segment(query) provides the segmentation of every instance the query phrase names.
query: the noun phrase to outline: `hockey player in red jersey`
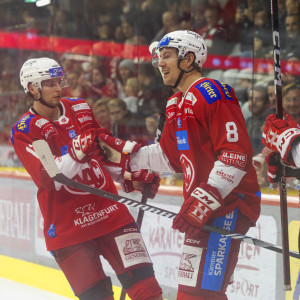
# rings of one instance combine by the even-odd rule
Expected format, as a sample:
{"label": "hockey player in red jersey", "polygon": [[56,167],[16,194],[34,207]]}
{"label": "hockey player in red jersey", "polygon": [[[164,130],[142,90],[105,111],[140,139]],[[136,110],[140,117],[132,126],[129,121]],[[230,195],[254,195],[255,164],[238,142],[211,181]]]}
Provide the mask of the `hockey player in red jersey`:
{"label": "hockey player in red jersey", "polygon": [[[168,171],[185,173],[183,186],[184,202],[173,224],[173,228],[186,233],[178,274],[178,300],[192,300],[209,299],[220,300],[227,299],[226,288],[231,283],[239,252],[240,241],[203,230],[203,225],[207,223],[244,234],[255,224],[260,213],[260,193],[255,171],[252,165],[252,149],[239,104],[232,87],[225,83],[202,76],[202,68],[207,56],[207,48],[201,36],[191,31],[175,31],[167,34],[156,46],[154,63],[160,70],[165,85],[169,85],[179,90],[167,101],[166,112],[166,124],[159,144],[142,147],[136,152],[130,155],[130,166],[133,171],[145,167],[159,172]],[[99,138],[119,152],[120,148],[114,146],[113,138],[101,133]]]}
{"label": "hockey player in red jersey", "polygon": [[[49,177],[34,151],[32,145],[33,140],[45,139],[50,147],[60,170],[67,176],[75,180],[112,193],[118,193],[109,171],[105,169],[102,161],[104,157],[100,150],[98,139],[98,133],[109,133],[106,129],[100,128],[96,121],[89,105],[83,99],[74,99],[62,98],[62,89],[67,83],[63,70],[57,62],[48,58],[37,58],[26,61],[21,68],[20,75],[21,83],[26,93],[34,100],[31,108],[19,120],[12,128],[11,139],[18,157],[38,187],[37,197],[44,220],[44,232],[47,249],[52,252],[56,260],[69,282],[76,296],[81,300],[114,300],[111,279],[105,275],[99,256],[102,255],[111,265],[129,296],[136,300],[162,300],[162,291],[155,278],[152,264],[140,233],[133,219],[126,206],[117,202],[89,194],[55,182]],[[151,197],[156,194],[159,184],[159,178],[157,174],[148,172],[145,168],[135,173],[128,173],[123,166],[122,170],[115,168],[114,176],[128,192],[133,190],[134,181],[152,184]],[[133,239],[137,247],[129,247]],[[130,148],[134,152],[138,147]],[[126,174],[126,181],[121,175]]]}

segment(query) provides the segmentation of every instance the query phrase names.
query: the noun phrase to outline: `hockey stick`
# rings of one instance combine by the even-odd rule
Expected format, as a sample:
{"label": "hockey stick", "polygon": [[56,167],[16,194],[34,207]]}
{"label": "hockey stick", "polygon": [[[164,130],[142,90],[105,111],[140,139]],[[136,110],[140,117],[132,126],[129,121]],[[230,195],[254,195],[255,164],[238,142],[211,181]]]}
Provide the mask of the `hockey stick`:
{"label": "hockey stick", "polygon": [[[56,164],[52,153],[49,146],[45,140],[38,140],[33,142],[33,147],[41,162],[49,176],[54,180],[62,184],[105,198],[122,203],[129,206],[133,207],[162,216],[172,219],[176,218],[176,213],[163,209],[147,204],[143,204],[136,200],[135,200],[108,192],[83,184],[70,179],[60,172]],[[278,253],[282,253],[282,248],[276,245],[251,237],[214,226],[205,224],[203,229],[220,234],[224,236],[243,241],[247,243],[273,251]],[[289,251],[289,256],[300,259],[300,253],[293,251]]]}
{"label": "hockey stick", "polygon": [[[280,192],[280,202],[281,224],[281,230],[283,253],[283,260],[284,282],[284,290],[289,291],[291,290],[290,271],[290,260],[288,252],[289,250],[288,218],[287,203],[286,180],[286,172],[285,165],[281,163]],[[274,83],[275,87],[276,107],[276,113],[277,117],[283,119],[282,96],[281,76],[280,55],[280,43],[279,32],[278,9],[278,0],[271,0],[271,7],[272,29],[272,34],[274,50],[274,55],[273,59],[274,63]]]}

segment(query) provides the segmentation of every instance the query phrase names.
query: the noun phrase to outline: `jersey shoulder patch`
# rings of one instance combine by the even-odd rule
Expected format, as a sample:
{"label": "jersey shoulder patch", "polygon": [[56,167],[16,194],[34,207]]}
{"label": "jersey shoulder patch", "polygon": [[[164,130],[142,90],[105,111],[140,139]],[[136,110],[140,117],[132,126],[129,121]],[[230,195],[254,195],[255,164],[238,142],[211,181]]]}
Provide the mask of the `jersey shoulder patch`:
{"label": "jersey shoulder patch", "polygon": [[201,94],[208,104],[211,104],[219,100],[228,100],[233,101],[232,97],[231,96],[231,89],[232,89],[228,84],[221,82],[217,80],[208,79],[204,79],[206,80],[200,82],[195,85],[195,89],[197,89]]}
{"label": "jersey shoulder patch", "polygon": [[15,125],[16,132],[17,131],[24,133],[28,133],[29,132],[30,124],[32,119],[35,118],[35,115],[28,113],[30,114],[26,114],[20,118],[20,119]]}
{"label": "jersey shoulder patch", "polygon": [[168,108],[169,107],[173,105],[177,106],[176,105],[180,96],[181,92],[178,92],[176,93],[168,99],[166,107]]}
{"label": "jersey shoulder patch", "polygon": [[62,101],[65,105],[66,104],[71,107],[71,108],[74,112],[82,110],[91,110],[90,106],[88,104],[84,99],[78,98],[63,98]]}

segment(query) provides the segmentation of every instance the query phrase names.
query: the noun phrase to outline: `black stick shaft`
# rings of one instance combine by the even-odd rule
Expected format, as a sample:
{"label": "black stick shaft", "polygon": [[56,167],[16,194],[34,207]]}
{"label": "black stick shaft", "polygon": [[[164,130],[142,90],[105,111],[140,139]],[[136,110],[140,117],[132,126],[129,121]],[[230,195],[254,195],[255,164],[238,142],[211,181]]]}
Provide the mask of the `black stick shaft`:
{"label": "black stick shaft", "polygon": [[[291,290],[290,271],[289,246],[288,223],[287,199],[286,186],[286,174],[285,167],[282,163],[282,169],[280,181],[280,205],[281,221],[282,237],[283,259],[284,281],[284,290]],[[276,102],[276,113],[277,117],[283,119],[282,96],[281,68],[280,61],[280,43],[279,32],[278,9],[278,0],[271,0],[271,7],[272,29],[272,34],[274,50],[274,79]]]}

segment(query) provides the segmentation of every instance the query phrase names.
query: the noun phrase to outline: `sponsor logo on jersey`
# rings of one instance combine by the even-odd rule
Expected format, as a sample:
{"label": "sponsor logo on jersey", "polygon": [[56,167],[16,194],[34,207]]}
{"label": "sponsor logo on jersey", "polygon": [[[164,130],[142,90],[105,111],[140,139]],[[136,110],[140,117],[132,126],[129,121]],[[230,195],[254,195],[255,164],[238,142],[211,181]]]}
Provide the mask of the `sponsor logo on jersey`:
{"label": "sponsor logo on jersey", "polygon": [[223,90],[225,97],[226,100],[233,100],[230,94],[231,90],[231,87],[227,84],[222,82],[216,81],[215,81],[218,86]]}
{"label": "sponsor logo on jersey", "polygon": [[237,152],[229,151],[223,151],[219,159],[221,161],[225,164],[228,165],[233,166],[242,170],[245,168],[247,160],[247,154]]}
{"label": "sponsor logo on jersey", "polygon": [[216,175],[220,176],[223,180],[228,181],[230,183],[234,183],[234,175],[228,174],[226,173],[222,170],[217,170],[216,173]]}
{"label": "sponsor logo on jersey", "polygon": [[181,164],[184,174],[184,186],[187,192],[190,188],[194,180],[195,175],[195,171],[192,163],[183,153],[180,157],[180,160]]}
{"label": "sponsor logo on jersey", "polygon": [[81,123],[85,123],[91,121],[92,121],[92,116],[88,115],[84,115],[80,117],[78,117],[79,122]]}
{"label": "sponsor logo on jersey", "polygon": [[68,133],[70,138],[72,139],[78,136],[77,135],[77,134],[75,130],[70,130]]}
{"label": "sponsor logo on jersey", "polygon": [[74,224],[75,226],[79,226],[82,228],[93,225],[108,218],[111,213],[116,211],[117,210],[118,210],[117,204],[112,205],[106,208],[102,209],[98,211],[95,211],[95,203],[89,203],[89,204],[79,207],[75,208],[75,213],[80,215],[80,217],[76,219],[74,219]]}
{"label": "sponsor logo on jersey", "polygon": [[91,124],[93,123],[93,119],[91,114],[87,114],[79,113],[81,114],[77,114],[76,116],[81,126],[82,127],[87,126],[85,125]]}
{"label": "sponsor logo on jersey", "polygon": [[56,228],[55,225],[51,224],[48,230],[48,232],[47,232],[49,237],[52,238],[56,237],[57,236],[56,232]]}
{"label": "sponsor logo on jersey", "polygon": [[141,237],[141,234],[137,232],[131,232],[133,233],[128,233],[117,237],[115,238],[117,246],[123,262],[125,268],[141,263],[147,263],[151,262],[144,243]]}
{"label": "sponsor logo on jersey", "polygon": [[167,118],[170,119],[175,116],[175,111],[168,111],[167,114]]}
{"label": "sponsor logo on jersey", "polygon": [[206,81],[200,83],[195,86],[200,92],[207,102],[209,104],[211,104],[218,100],[219,100],[222,98],[220,93],[216,86],[210,81],[206,80]]}
{"label": "sponsor logo on jersey", "polygon": [[180,117],[178,117],[177,124],[178,128],[181,128],[182,123]]}
{"label": "sponsor logo on jersey", "polygon": [[196,98],[193,93],[190,92],[189,91],[185,97],[185,99],[190,101],[193,102],[191,103],[196,102],[197,99]]}
{"label": "sponsor logo on jersey", "polygon": [[[201,288],[209,290],[217,291],[221,290],[226,269],[229,253],[231,241],[231,237],[220,235],[216,233],[211,233],[208,242],[202,281]],[[224,216],[215,219],[212,225],[232,231],[234,231],[236,223],[238,211],[236,208],[235,210],[228,214]]]}
{"label": "sponsor logo on jersey", "polygon": [[186,243],[195,244],[199,245],[201,243],[199,242],[201,241],[192,239],[188,239],[187,238]]}
{"label": "sponsor logo on jersey", "polygon": [[46,125],[42,128],[42,133],[46,140],[53,136],[53,135],[57,135],[58,133],[56,129],[53,124],[50,123]]}
{"label": "sponsor logo on jersey", "polygon": [[61,149],[60,147],[61,151],[62,156],[68,153],[68,145],[64,145],[66,146],[62,146]]}
{"label": "sponsor logo on jersey", "polygon": [[184,113],[185,111],[186,116],[194,116],[194,113],[191,107],[187,106],[189,107],[185,107],[184,109]]}
{"label": "sponsor logo on jersey", "polygon": [[47,123],[48,123],[50,122],[46,119],[42,118],[38,120],[37,120],[35,124],[36,126],[40,128]]}
{"label": "sponsor logo on jersey", "polygon": [[90,108],[88,104],[86,103],[81,103],[74,105],[71,107],[74,112],[76,111],[83,110],[87,110],[87,109],[89,110]]}
{"label": "sponsor logo on jersey", "polygon": [[176,105],[178,100],[178,97],[174,97],[174,98],[169,99],[167,103],[167,107],[166,105],[167,108],[173,105],[177,106]]}
{"label": "sponsor logo on jersey", "polygon": [[29,115],[25,115],[22,119],[17,122],[16,126],[16,130],[24,133],[28,133],[29,131],[29,127],[31,120],[31,119],[35,117],[34,115],[28,114]]}
{"label": "sponsor logo on jersey", "polygon": [[202,255],[203,249],[198,247],[186,245],[184,245],[183,248],[178,271],[178,283],[183,285],[196,287],[194,286],[196,286],[199,269],[201,257]]}
{"label": "sponsor logo on jersey", "polygon": [[181,131],[176,131],[176,135],[177,141],[178,150],[189,150],[189,146],[188,142],[187,131],[185,130]]}

